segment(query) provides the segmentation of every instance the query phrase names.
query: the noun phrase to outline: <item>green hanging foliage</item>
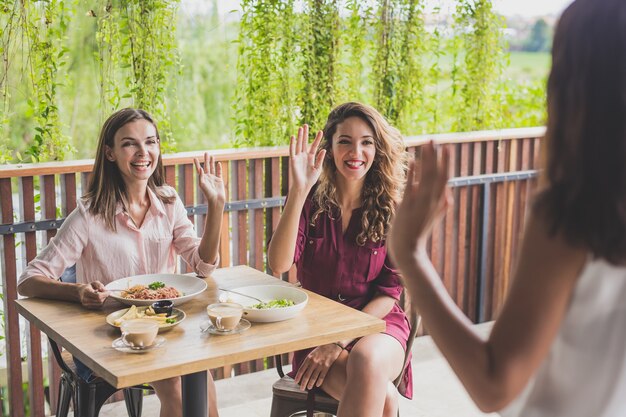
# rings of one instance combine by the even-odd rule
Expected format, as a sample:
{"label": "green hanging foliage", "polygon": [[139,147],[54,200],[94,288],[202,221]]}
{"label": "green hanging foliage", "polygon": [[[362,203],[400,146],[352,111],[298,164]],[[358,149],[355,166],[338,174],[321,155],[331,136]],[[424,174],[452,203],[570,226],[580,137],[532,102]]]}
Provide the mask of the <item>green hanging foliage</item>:
{"label": "green hanging foliage", "polygon": [[175,142],[171,130],[171,123],[168,116],[166,93],[169,77],[178,65],[178,58],[176,54],[176,15],[178,7],[178,0],[127,0],[122,3],[122,9],[120,25],[121,53],[123,65],[130,65],[130,73],[126,79],[125,85],[128,91],[125,97],[132,97],[134,106],[148,111],[158,120],[161,138],[165,140],[169,149],[175,148]]}
{"label": "green hanging foliage", "polygon": [[67,49],[63,44],[67,27],[67,11],[64,1],[51,0],[46,2],[22,2],[20,15],[21,29],[28,43],[28,50],[27,67],[34,94],[33,98],[29,102],[33,112],[36,124],[33,142],[25,152],[35,161],[62,160],[75,150],[69,143],[69,138],[63,135],[59,115],[59,109],[57,103],[57,88],[62,84],[59,79],[59,71],[67,62],[65,57]]}
{"label": "green hanging foliage", "polygon": [[393,60],[399,53],[398,43],[396,42],[394,7],[399,0],[379,0],[378,5],[378,13],[379,17],[376,26],[376,33],[377,47],[375,51],[375,57],[373,61],[372,76],[372,82],[374,86],[374,101],[376,108],[389,118],[393,118],[392,100],[396,74],[393,70],[394,65]]}
{"label": "green hanging foliage", "polygon": [[179,60],[176,53],[177,43],[175,35],[178,0],[101,0],[95,10],[89,10],[88,15],[97,19],[97,30],[96,37],[98,48],[96,57],[99,68],[100,108],[102,120],[123,106],[133,106],[148,111],[158,122],[164,152],[175,150],[176,144],[172,132],[167,100],[169,82],[172,75],[180,69]]}
{"label": "green hanging foliage", "polygon": [[[88,11],[88,16],[92,17],[97,19],[97,26],[96,39],[98,47],[96,59],[98,63],[99,75],[100,105],[100,118],[102,122],[112,113],[121,107],[121,102],[120,81],[116,77],[118,68],[123,67],[120,65],[121,59],[121,44],[120,39],[121,29],[120,27],[121,15],[119,7],[113,7],[112,3],[108,1],[101,1],[97,9]],[[130,64],[125,64],[123,68],[129,68]]]}
{"label": "green hanging foliage", "polygon": [[[442,120],[445,116],[444,104],[446,100],[441,98],[445,91],[440,85],[446,76],[442,63],[446,54],[445,39],[438,24],[433,26],[433,30],[426,37],[425,44],[426,53],[431,58],[425,62],[424,68],[425,70],[423,85],[423,107],[424,111],[417,112],[413,112],[412,117],[414,118],[411,124],[407,129],[411,132],[420,133],[441,131],[441,124]],[[439,22],[441,18],[441,8],[435,7],[431,14],[431,19],[435,22]]]}
{"label": "green hanging foliage", "polygon": [[423,7],[424,0],[380,0],[378,9],[379,17],[376,27],[377,48],[373,66],[374,101],[378,109],[395,125],[402,129],[410,125],[414,116],[415,108],[421,107],[424,84],[424,71],[422,61],[426,48],[426,33],[424,28]]}
{"label": "green hanging foliage", "polygon": [[294,81],[297,58],[295,50],[297,40],[293,0],[242,0],[243,13],[239,38],[239,56],[237,65],[238,77],[238,85],[235,102],[237,145],[257,146],[283,143],[287,133],[292,127],[295,121],[295,108]]}
{"label": "green hanging foliage", "polygon": [[373,9],[371,4],[358,0],[346,0],[345,8],[349,13],[346,19],[341,20],[341,27],[339,42],[340,56],[338,66],[339,87],[337,93],[337,102],[358,101],[366,101],[370,94],[366,73],[367,58],[368,42],[369,35],[368,30],[373,19]]}
{"label": "green hanging foliage", "polygon": [[[282,41],[277,76],[278,74],[278,96],[279,117],[280,122],[276,132],[279,135],[273,137],[269,144],[275,145],[284,143],[284,140],[291,134],[293,125],[298,122],[297,117],[297,105],[298,91],[300,84],[297,53],[299,40],[298,35],[299,31],[297,29],[301,23],[294,11],[294,0],[290,0],[285,2],[281,2],[282,6],[279,14],[283,22],[281,35]],[[294,22],[291,24],[285,24],[285,22]]]}
{"label": "green hanging foliage", "polygon": [[309,0],[306,4],[305,13],[306,18],[304,32],[306,37],[303,41],[302,50],[303,59],[302,66],[303,87],[301,91],[301,122],[312,126],[312,132],[323,128],[328,114],[333,106],[337,104],[337,93],[338,79],[337,66],[338,62],[339,14],[336,0]]}
{"label": "green hanging foliage", "polygon": [[398,81],[392,103],[393,113],[395,113],[395,123],[402,130],[407,130],[411,124],[417,109],[421,108],[424,100],[423,96],[425,71],[422,60],[427,50],[426,36],[423,13],[424,0],[405,0],[401,6],[400,23],[402,36],[401,41],[400,54],[397,65]]}
{"label": "green hanging foliage", "polygon": [[[491,0],[460,0],[457,6],[455,22],[457,33],[454,52],[455,56],[453,75],[453,86],[456,121],[453,125],[453,129],[457,131],[466,131],[489,128],[493,128],[500,125],[502,120],[502,107],[501,98],[497,88],[499,79],[503,71],[505,59],[505,44],[501,30],[504,26],[502,18],[493,11]],[[465,58],[460,62],[461,57]]]}
{"label": "green hanging foliage", "polygon": [[0,165],[9,162],[12,158],[12,154],[8,147],[9,125],[9,118],[8,116],[10,95],[8,89],[8,81],[9,67],[12,60],[12,56],[11,51],[15,43],[15,38],[16,24],[18,12],[18,3],[10,0],[0,0],[0,59],[2,59],[0,77]]}
{"label": "green hanging foliage", "polygon": [[[242,0],[242,20],[218,17],[219,0],[212,0],[212,14],[192,12],[189,16],[178,16],[179,0],[37,0],[28,1],[0,0],[0,98],[0,163],[22,159],[15,150],[26,151],[32,160],[62,159],[71,151],[69,135],[81,141],[81,157],[91,156],[93,151],[81,138],[95,138],[99,124],[113,111],[125,106],[144,107],[158,120],[165,150],[172,150],[174,133],[189,150],[219,140],[223,143],[235,135],[235,145],[251,146],[285,144],[299,123],[309,123],[313,131],[322,128],[330,108],[342,102],[356,100],[374,105],[407,135],[537,124],[544,121],[542,81],[519,86],[501,77],[507,61],[501,32],[502,20],[492,11],[491,0],[456,0],[455,36],[450,40],[445,30],[448,17],[437,8],[432,12],[423,0]],[[179,45],[186,58],[184,70],[178,55]],[[178,18],[185,22],[177,35]],[[239,52],[235,72],[235,47]],[[90,120],[99,111],[101,120]]]}

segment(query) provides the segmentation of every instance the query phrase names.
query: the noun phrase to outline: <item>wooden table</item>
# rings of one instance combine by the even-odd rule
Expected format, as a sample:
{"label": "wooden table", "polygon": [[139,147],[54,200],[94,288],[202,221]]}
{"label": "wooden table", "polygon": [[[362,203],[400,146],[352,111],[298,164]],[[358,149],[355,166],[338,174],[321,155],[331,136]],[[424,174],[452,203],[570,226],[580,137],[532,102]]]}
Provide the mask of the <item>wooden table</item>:
{"label": "wooden table", "polygon": [[385,325],[384,321],[308,291],[309,299],[307,306],[294,319],[273,323],[253,323],[251,328],[237,335],[218,336],[200,332],[200,324],[208,320],[205,307],[218,299],[218,287],[229,289],[248,285],[271,284],[290,285],[271,276],[246,266],[217,269],[212,276],[205,279],[209,288],[197,297],[179,307],[188,315],[184,321],[167,332],[160,334],[166,338],[166,342],[162,347],[140,354],[131,354],[119,352],[111,347],[112,341],[120,336],[120,331],[105,323],[105,317],[108,313],[124,307],[112,299],[106,301],[103,311],[89,311],[74,303],[40,299],[22,299],[16,301],[19,313],[85,364],[114,387],[123,388],[146,382],[177,376],[183,376],[183,416],[188,417],[207,417],[207,403],[206,392],[207,370],[224,366],[312,347],[340,340],[359,337],[384,331]]}

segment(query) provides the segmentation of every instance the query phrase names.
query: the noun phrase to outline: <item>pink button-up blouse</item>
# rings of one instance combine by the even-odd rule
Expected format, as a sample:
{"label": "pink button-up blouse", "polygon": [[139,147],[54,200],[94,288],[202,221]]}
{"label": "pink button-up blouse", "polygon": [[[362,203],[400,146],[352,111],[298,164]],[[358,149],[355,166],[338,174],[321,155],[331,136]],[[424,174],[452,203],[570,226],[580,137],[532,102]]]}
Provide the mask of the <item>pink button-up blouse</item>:
{"label": "pink button-up blouse", "polygon": [[176,196],[176,200],[170,204],[165,204],[148,188],[151,205],[141,226],[137,228],[119,203],[115,219],[117,231],[112,231],[107,228],[102,218],[96,217],[89,213],[84,203],[79,201],[77,207],[66,219],[56,235],[37,257],[31,261],[20,277],[19,282],[36,275],[57,279],[67,267],[76,264],[76,283],[101,282],[105,285],[117,279],[134,275],[153,273],[174,273],[176,269],[176,255],[180,255],[199,276],[208,276],[215,270],[218,260],[213,264],[203,263],[198,252],[200,238],[196,236],[195,230],[187,215],[185,207],[173,188],[165,186],[164,191]]}

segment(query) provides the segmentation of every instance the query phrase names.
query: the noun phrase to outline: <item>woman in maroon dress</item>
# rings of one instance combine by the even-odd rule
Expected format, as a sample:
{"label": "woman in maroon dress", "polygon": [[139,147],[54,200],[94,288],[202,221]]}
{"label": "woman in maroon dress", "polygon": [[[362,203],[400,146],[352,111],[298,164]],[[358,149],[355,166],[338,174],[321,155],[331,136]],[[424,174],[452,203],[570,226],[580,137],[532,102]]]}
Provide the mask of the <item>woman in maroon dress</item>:
{"label": "woman in maroon dress", "polygon": [[[288,198],[281,218],[268,250],[269,264],[274,272],[286,272],[295,262],[302,287],[383,319],[387,326],[385,332],[353,340],[344,340],[305,351],[296,352],[294,359],[295,381],[303,388],[319,387],[340,401],[339,416],[396,416],[398,404],[398,392],[392,382],[401,373],[409,328],[408,319],[397,303],[403,289],[399,275],[390,264],[385,243],[386,233],[403,185],[406,154],[402,137],[374,108],[358,103],[345,103],[331,112],[323,132],[319,131],[311,147],[307,149],[308,126],[301,127],[296,138],[292,136],[290,144],[290,168],[291,180]],[[407,367],[399,392],[410,399],[412,395],[411,369]]]}

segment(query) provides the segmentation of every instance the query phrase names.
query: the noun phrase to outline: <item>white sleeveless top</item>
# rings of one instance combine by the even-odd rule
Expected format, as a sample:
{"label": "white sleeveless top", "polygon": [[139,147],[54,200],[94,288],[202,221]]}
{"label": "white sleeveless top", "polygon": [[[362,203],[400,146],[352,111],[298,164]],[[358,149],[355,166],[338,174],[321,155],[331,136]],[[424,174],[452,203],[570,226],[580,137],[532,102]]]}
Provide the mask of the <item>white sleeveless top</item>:
{"label": "white sleeveless top", "polygon": [[626,416],[626,266],[613,266],[605,261],[589,258],[577,283],[567,311],[551,350],[522,394],[500,413],[504,417],[618,417]]}

